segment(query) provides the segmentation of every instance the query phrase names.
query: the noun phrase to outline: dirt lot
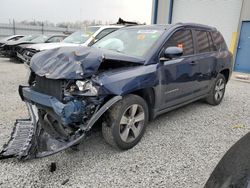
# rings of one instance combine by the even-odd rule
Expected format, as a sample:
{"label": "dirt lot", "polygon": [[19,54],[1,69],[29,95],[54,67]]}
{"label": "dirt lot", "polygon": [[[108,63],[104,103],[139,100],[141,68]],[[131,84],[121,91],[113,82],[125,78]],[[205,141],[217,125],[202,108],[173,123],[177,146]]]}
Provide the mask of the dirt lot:
{"label": "dirt lot", "polygon": [[[193,187],[202,187],[212,171],[223,155],[230,147],[235,142],[250,130],[250,84],[232,80],[228,84],[224,100],[221,105],[214,107],[208,105],[202,102],[197,102],[184,107],[161,116],[149,124],[146,133],[140,143],[131,150],[122,152],[115,150],[105,143],[100,132],[93,133],[80,148],[79,152],[68,150],[50,157],[23,162],[11,159],[0,161],[0,187],[59,187],[66,179],[70,180],[62,187]],[[5,58],[0,58],[0,145],[3,145],[9,137],[15,119],[25,117],[27,112],[24,103],[20,100],[17,90],[19,84],[25,83],[26,77],[26,70],[23,64],[14,63]],[[49,166],[51,162],[57,162],[57,170],[53,173],[49,173]]]}

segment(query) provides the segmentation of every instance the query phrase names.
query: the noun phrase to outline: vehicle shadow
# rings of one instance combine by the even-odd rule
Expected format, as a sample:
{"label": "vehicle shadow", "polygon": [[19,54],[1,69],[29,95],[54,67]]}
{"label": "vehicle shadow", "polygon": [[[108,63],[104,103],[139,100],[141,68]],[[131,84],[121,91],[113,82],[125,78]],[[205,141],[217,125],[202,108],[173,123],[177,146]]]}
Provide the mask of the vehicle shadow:
{"label": "vehicle shadow", "polygon": [[21,61],[15,58],[9,58],[4,56],[0,56],[1,60],[0,62],[3,63],[10,63],[19,64],[23,64]]}

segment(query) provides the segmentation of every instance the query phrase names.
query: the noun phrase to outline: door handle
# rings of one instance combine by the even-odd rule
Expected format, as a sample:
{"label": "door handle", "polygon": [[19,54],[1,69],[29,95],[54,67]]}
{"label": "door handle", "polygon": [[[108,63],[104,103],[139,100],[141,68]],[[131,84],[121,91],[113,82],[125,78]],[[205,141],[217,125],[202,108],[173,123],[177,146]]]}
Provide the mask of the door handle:
{"label": "door handle", "polygon": [[188,64],[192,65],[196,65],[198,63],[196,61],[192,61]]}

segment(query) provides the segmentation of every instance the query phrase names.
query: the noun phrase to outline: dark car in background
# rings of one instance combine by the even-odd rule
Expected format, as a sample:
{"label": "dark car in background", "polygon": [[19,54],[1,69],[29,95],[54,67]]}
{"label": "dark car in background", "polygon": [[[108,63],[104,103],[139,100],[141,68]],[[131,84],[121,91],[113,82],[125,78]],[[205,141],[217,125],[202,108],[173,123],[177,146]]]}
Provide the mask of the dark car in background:
{"label": "dark car in background", "polygon": [[21,53],[23,48],[28,45],[38,43],[53,42],[53,38],[58,37],[63,38],[67,37],[66,36],[62,34],[54,35],[43,35],[35,34],[33,35],[28,35],[16,41],[11,41],[7,42],[3,45],[1,50],[2,54],[3,54],[8,57],[12,57],[16,58],[17,56],[17,52]]}
{"label": "dark car in background", "polygon": [[16,157],[23,159],[48,156],[80,143],[87,133],[99,119],[102,124],[102,132],[106,142],[117,148],[124,150],[134,147],[141,139],[145,131],[147,123],[159,115],[187,104],[204,98],[210,105],[217,105],[221,103],[225,92],[226,86],[232,71],[232,55],[228,50],[224,40],[219,31],[215,28],[203,25],[179,23],[172,25],[133,26],[119,29],[96,42],[92,47],[68,47],[58,48],[41,52],[32,58],[30,66],[31,73],[28,81],[29,86],[19,86],[19,94],[28,107],[30,118],[26,120],[17,120],[10,140],[4,147],[0,154],[1,158]]}

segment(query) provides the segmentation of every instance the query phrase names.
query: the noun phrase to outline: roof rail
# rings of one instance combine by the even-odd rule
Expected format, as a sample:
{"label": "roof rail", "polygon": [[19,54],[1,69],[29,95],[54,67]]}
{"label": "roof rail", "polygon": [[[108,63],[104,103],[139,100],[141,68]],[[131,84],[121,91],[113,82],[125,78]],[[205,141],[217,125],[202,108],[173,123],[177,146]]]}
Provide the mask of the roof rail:
{"label": "roof rail", "polygon": [[176,24],[176,25],[187,26],[191,26],[203,28],[214,30],[217,30],[215,27],[206,25],[205,24],[193,23],[187,23],[179,22],[177,23]]}

